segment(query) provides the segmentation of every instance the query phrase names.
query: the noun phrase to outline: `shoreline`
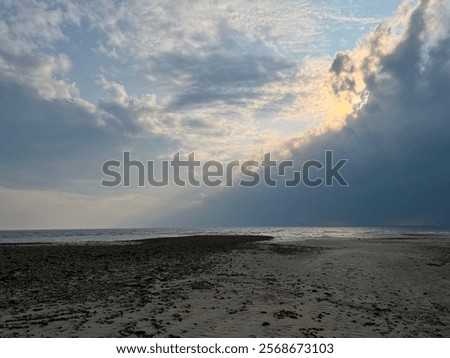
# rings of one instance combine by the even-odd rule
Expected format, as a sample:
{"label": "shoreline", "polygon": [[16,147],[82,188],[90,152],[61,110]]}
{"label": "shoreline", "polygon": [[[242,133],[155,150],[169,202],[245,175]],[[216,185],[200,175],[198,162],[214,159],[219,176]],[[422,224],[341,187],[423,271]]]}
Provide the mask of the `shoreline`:
{"label": "shoreline", "polygon": [[165,240],[174,240],[170,242],[175,244],[175,240],[183,239],[192,240],[204,238],[206,240],[213,238],[226,238],[230,239],[230,244],[237,243],[231,240],[238,238],[241,243],[247,242],[266,241],[274,239],[274,237],[269,235],[248,235],[244,234],[240,235],[209,235],[194,235],[172,236],[136,239],[122,240],[99,240],[65,241],[31,242],[0,242],[0,248],[11,246],[52,246],[80,246],[84,245],[89,246],[114,246],[118,244],[122,245],[135,244],[145,244],[152,241],[155,245],[162,244],[166,244]]}
{"label": "shoreline", "polygon": [[320,239],[270,244],[271,236],[211,236],[203,235],[116,242],[106,241],[101,243],[0,244],[0,337],[322,337],[450,337],[450,269],[450,240],[439,237],[410,237],[386,239]]}

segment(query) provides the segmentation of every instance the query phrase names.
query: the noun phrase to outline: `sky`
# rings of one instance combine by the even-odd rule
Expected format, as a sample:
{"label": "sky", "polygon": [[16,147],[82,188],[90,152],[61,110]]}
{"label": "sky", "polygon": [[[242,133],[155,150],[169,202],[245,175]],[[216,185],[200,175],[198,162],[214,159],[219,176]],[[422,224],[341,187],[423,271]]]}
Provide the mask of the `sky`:
{"label": "sky", "polygon": [[[0,229],[208,226],[275,226],[279,225],[320,226],[446,225],[450,224],[450,101],[450,0],[387,1],[338,0],[330,1],[221,1],[27,1],[0,0]],[[269,151],[277,158],[297,162],[323,158],[325,150],[333,150],[336,157],[349,159],[344,171],[349,187],[292,188],[259,186],[255,188],[163,187],[102,188],[102,164],[110,159],[120,160],[125,150],[141,161],[170,159],[175,152],[196,153],[197,159],[224,161],[257,159]]]}

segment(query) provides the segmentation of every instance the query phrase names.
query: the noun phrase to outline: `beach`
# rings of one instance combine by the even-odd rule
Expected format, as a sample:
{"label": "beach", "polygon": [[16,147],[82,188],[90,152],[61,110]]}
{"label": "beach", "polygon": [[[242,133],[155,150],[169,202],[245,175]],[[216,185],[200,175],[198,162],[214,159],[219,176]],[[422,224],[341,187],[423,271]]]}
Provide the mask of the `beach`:
{"label": "beach", "polygon": [[155,239],[125,242],[64,244],[0,244],[0,337],[450,337],[450,239],[436,236],[416,236],[380,239],[320,239],[281,243],[264,236],[225,236],[221,235]]}

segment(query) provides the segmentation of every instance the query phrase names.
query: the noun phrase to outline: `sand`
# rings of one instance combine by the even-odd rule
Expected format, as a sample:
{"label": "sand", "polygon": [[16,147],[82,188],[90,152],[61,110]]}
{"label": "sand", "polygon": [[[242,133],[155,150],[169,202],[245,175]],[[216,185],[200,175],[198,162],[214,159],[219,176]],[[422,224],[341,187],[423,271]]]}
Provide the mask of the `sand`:
{"label": "sand", "polygon": [[418,237],[383,239],[320,240],[282,243],[274,243],[267,237],[233,236],[206,236],[149,240],[129,243],[0,245],[0,337],[450,337],[450,239],[437,237]]}

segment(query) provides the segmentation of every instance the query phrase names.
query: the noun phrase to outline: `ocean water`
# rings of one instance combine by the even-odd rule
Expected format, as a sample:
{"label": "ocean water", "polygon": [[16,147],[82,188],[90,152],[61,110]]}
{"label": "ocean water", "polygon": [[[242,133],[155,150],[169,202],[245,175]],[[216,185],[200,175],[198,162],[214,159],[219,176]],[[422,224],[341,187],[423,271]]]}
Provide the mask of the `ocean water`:
{"label": "ocean water", "polygon": [[245,228],[163,228],[133,229],[85,229],[63,230],[7,230],[0,231],[0,243],[70,243],[124,241],[165,237],[174,237],[194,235],[228,235],[232,234],[251,235],[264,235],[273,236],[277,242],[295,241],[313,239],[378,238],[391,238],[427,235],[436,235],[450,237],[450,228],[390,227],[266,227],[247,227]]}

